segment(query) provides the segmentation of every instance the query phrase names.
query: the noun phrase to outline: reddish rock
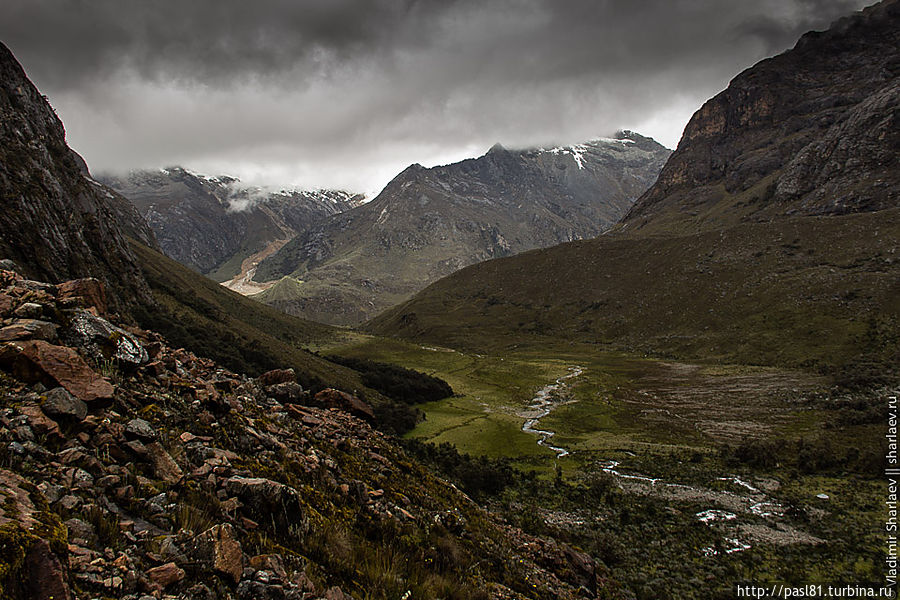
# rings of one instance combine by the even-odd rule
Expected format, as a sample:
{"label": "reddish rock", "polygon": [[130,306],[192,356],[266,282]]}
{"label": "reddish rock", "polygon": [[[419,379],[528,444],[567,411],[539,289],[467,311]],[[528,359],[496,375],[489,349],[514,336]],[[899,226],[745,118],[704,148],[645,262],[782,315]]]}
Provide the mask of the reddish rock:
{"label": "reddish rock", "polygon": [[59,300],[76,299],[84,308],[95,307],[100,315],[107,313],[108,305],[106,291],[104,285],[98,280],[94,278],[87,278],[67,281],[57,286]]}
{"label": "reddish rock", "polygon": [[29,425],[38,435],[59,436],[60,432],[57,423],[46,415],[37,405],[31,404],[24,404],[18,408],[19,412],[27,417]]}
{"label": "reddish rock", "polygon": [[32,546],[25,557],[24,569],[27,574],[26,579],[26,597],[35,600],[68,600],[72,598],[61,561],[52,551],[49,543],[41,538]]}
{"label": "reddish rock", "polygon": [[43,315],[43,307],[41,304],[33,302],[27,302],[22,304],[13,311],[14,315],[24,319],[37,319]]}
{"label": "reddish rock", "polygon": [[340,587],[335,586],[335,587],[330,588],[325,592],[323,596],[324,600],[353,600],[353,598],[342,591]]}
{"label": "reddish rock", "polygon": [[160,355],[162,351],[162,344],[156,340],[145,345],[145,349],[147,352],[150,360],[156,360]]}
{"label": "reddish rock", "polygon": [[370,422],[374,422],[375,416],[373,409],[366,403],[355,396],[339,390],[328,388],[315,395],[315,403],[320,406],[327,408],[336,408],[344,411]]}
{"label": "reddish rock", "polygon": [[170,484],[176,484],[181,480],[183,473],[179,466],[159,442],[153,442],[145,445],[148,455],[155,477],[164,481]]}
{"label": "reddish rock", "polygon": [[295,372],[293,368],[287,369],[278,369],[266,372],[257,378],[257,384],[262,387],[266,387],[280,383],[295,382],[296,380]]}
{"label": "reddish rock", "polygon": [[0,329],[0,341],[10,341],[32,339],[38,339],[48,341],[53,341],[57,339],[58,325],[46,321],[31,319],[18,319],[10,325]]}
{"label": "reddish rock", "polygon": [[190,553],[194,558],[220,574],[229,578],[235,583],[239,582],[243,573],[242,554],[241,544],[235,539],[233,528],[230,524],[221,524],[213,527],[197,536],[192,542]]}
{"label": "reddish rock", "polygon": [[0,293],[0,317],[5,317],[9,315],[13,310],[15,305],[14,298],[4,293]]}
{"label": "reddish rock", "polygon": [[46,384],[63,387],[73,395],[90,405],[97,406],[109,404],[113,398],[114,387],[93,370],[74,349],[62,346],[56,346],[40,340],[9,343],[0,353],[0,364],[9,367],[17,378],[29,382],[41,381]]}
{"label": "reddish rock", "polygon": [[287,576],[282,557],[278,554],[256,555],[250,559],[250,566],[257,570],[265,570],[273,572],[274,574],[283,579]]}
{"label": "reddish rock", "polygon": [[147,364],[143,367],[144,371],[145,372],[154,377],[159,377],[167,371],[165,364],[160,361],[154,361]]}
{"label": "reddish rock", "polygon": [[154,583],[164,588],[168,587],[184,579],[185,575],[185,571],[177,566],[173,561],[160,566],[148,569],[146,573],[149,579]]}
{"label": "reddish rock", "polygon": [[292,404],[287,405],[288,414],[293,417],[301,420],[303,424],[309,427],[315,427],[323,424],[323,420],[303,410],[296,405]]}

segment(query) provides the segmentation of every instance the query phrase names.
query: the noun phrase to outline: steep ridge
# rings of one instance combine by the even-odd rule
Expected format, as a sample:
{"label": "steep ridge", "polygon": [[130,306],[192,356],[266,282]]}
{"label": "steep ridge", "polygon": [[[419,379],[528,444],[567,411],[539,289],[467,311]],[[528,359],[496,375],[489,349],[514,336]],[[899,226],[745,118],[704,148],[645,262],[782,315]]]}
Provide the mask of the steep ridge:
{"label": "steep ridge", "polygon": [[371,331],[465,346],[505,345],[540,336],[610,343],[631,350],[757,363],[832,366],[865,359],[888,364],[897,358],[900,323],[900,283],[897,248],[900,233],[897,96],[900,67],[900,4],[890,0],[837,22],[828,32],[806,34],[792,50],[749,69],[696,113],[656,184],[638,201],[617,229],[595,240],[578,242],[470,267],[429,287],[407,303],[385,312],[367,325]]}
{"label": "steep ridge", "polygon": [[254,280],[264,281],[289,277],[255,298],[291,313],[333,324],[355,324],[404,299],[427,284],[470,264],[572,240],[594,237],[614,224],[654,179],[670,152],[653,140],[631,132],[620,132],[615,139],[601,139],[575,146],[511,152],[498,144],[480,158],[428,169],[416,164],[403,171],[372,202],[334,217],[293,240],[260,264]]}
{"label": "steep ridge", "polygon": [[809,32],[788,52],[761,62],[737,76],[725,90],[704,104],[690,121],[676,151],[661,172],[658,182],[636,203],[624,220],[628,227],[645,229],[649,232],[685,232],[722,227],[748,221],[766,221],[792,215],[834,215],[881,210],[898,205],[897,179],[900,130],[896,108],[900,102],[897,14],[900,8],[893,0],[838,21],[826,32]]}
{"label": "steep ridge", "polygon": [[286,190],[271,192],[243,185],[237,178],[227,176],[207,177],[176,166],[156,171],[134,171],[125,176],[104,175],[98,179],[130,200],[153,229],[164,253],[183,264],[218,281],[225,281],[241,273],[241,261],[277,242],[279,247],[302,231],[330,216],[356,206],[362,197],[342,191],[306,191]]}
{"label": "steep ridge", "polygon": [[157,246],[153,235],[131,205],[123,198],[92,179],[83,160],[66,145],[64,127],[48,102],[28,79],[21,66],[6,46],[0,44],[0,193],[3,199],[3,209],[0,213],[0,256],[14,260],[31,276],[53,281],[92,276],[103,280],[114,293],[108,301],[123,311],[132,303],[149,300],[149,291],[126,241],[126,234],[141,240],[149,246]]}

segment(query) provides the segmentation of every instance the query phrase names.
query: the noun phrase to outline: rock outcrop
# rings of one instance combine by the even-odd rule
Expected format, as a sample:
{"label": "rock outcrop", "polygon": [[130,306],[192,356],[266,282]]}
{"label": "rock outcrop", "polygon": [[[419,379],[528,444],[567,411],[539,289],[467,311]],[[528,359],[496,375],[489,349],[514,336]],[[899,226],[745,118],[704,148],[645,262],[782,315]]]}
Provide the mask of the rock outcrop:
{"label": "rock outcrop", "polygon": [[900,148],[900,120],[896,108],[900,99],[900,27],[900,3],[890,0],[838,21],[828,31],[806,33],[790,51],[758,63],[733,79],[728,88],[705,103],[688,123],[678,147],[666,164],[656,184],[637,201],[624,220],[630,229],[646,227],[654,231],[710,229],[749,220],[762,221],[799,215],[831,215],[876,211],[896,206],[900,200],[900,184],[896,178]]}
{"label": "rock outcrop", "polygon": [[3,209],[0,213],[0,255],[13,260],[32,278],[55,282],[83,277],[95,277],[102,280],[113,293],[108,302],[118,311],[135,302],[151,302],[150,293],[125,237],[131,236],[155,248],[155,239],[143,220],[126,200],[91,178],[82,159],[67,146],[62,124],[47,101],[27,78],[22,68],[7,48],[0,43],[0,195],[3,199]]}

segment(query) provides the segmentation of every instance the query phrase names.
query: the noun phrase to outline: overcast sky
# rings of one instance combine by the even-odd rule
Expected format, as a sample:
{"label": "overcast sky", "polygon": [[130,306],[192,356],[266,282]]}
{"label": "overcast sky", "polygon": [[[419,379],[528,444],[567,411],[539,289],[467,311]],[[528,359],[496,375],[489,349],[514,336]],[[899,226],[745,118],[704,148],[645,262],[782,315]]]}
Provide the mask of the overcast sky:
{"label": "overcast sky", "polygon": [[376,192],[409,163],[442,164],[482,154],[496,141],[513,148],[575,143],[631,128],[673,148],[692,113],[736,74],[761,59],[790,48],[805,30],[826,28],[833,20],[873,2],[867,0],[242,0],[3,0],[0,39],[9,46],[40,90],[48,96],[66,126],[69,144],[83,155],[94,172],[181,165],[208,174],[229,173],[252,183]]}

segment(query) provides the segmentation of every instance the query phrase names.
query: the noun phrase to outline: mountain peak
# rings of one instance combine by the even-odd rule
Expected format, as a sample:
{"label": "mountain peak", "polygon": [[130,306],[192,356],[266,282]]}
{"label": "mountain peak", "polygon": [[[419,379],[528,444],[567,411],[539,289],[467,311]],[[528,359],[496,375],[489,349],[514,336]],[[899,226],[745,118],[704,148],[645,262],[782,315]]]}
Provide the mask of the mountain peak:
{"label": "mountain peak", "polygon": [[500,142],[496,142],[487,152],[486,155],[502,153],[507,153],[508,151]]}

